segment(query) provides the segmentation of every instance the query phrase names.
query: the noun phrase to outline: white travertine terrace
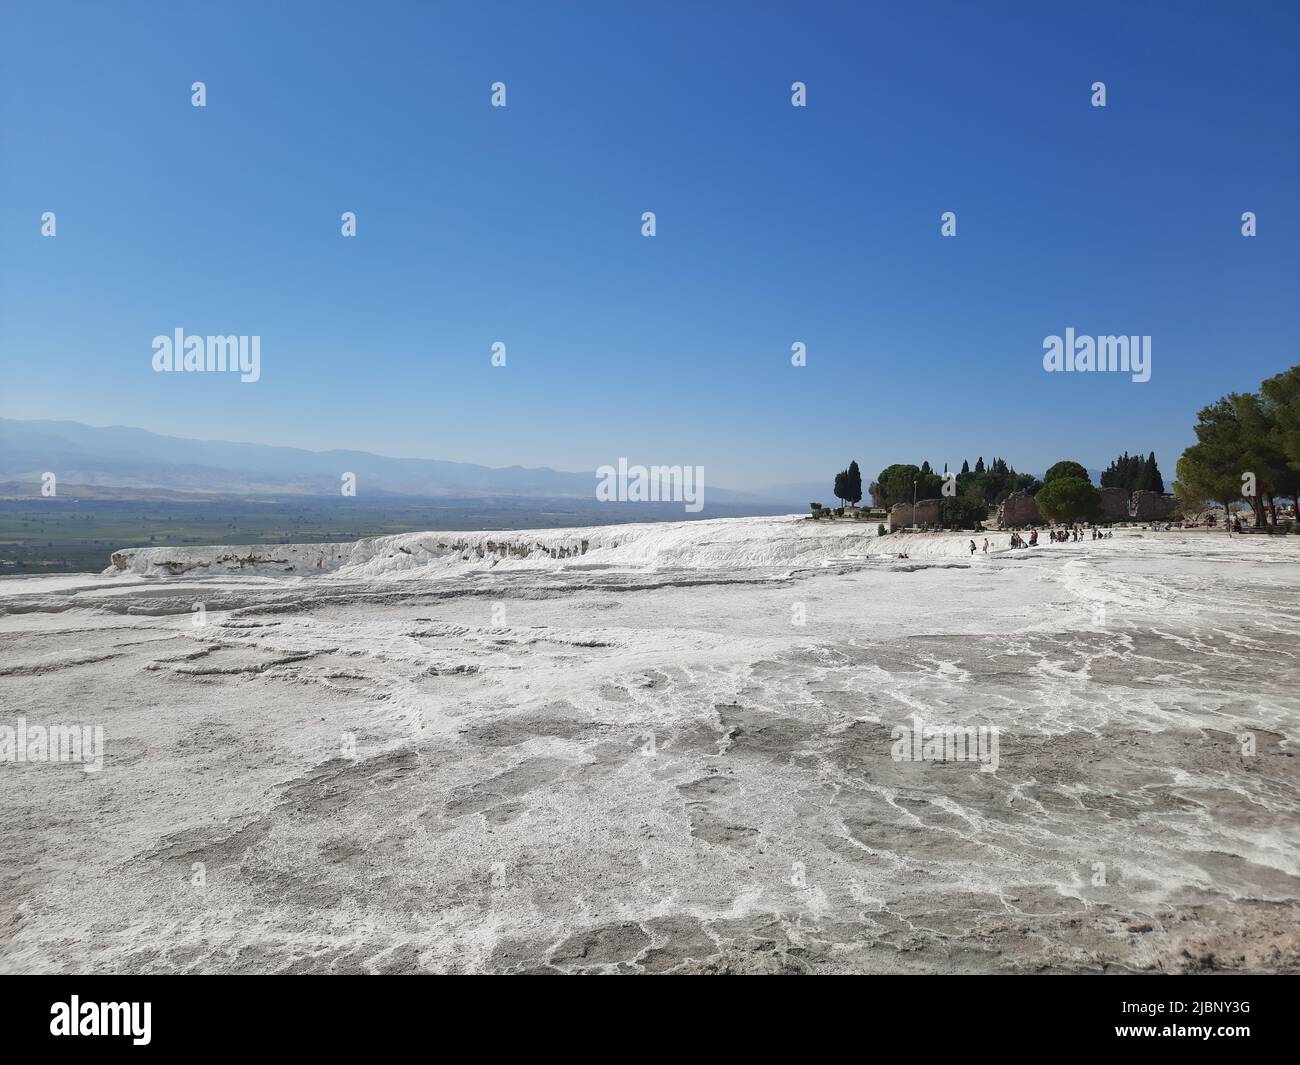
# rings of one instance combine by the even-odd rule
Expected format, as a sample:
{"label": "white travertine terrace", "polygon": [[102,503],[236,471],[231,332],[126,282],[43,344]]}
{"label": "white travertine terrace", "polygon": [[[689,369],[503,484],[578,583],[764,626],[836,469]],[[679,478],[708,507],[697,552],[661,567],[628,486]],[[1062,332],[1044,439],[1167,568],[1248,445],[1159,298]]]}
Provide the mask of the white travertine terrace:
{"label": "white travertine terrace", "polygon": [[[971,559],[968,534],[876,536],[876,525],[763,518],[526,532],[422,533],[334,545],[123,550],[104,574],[0,578],[0,723],[53,721],[104,727],[104,769],[0,761],[0,845],[4,854],[2,971],[958,971],[1295,970],[1300,960],[1300,538],[1119,530],[1113,539],[1009,551],[1005,533]],[[1000,765],[893,760],[893,729],[924,723],[1000,729]]]}

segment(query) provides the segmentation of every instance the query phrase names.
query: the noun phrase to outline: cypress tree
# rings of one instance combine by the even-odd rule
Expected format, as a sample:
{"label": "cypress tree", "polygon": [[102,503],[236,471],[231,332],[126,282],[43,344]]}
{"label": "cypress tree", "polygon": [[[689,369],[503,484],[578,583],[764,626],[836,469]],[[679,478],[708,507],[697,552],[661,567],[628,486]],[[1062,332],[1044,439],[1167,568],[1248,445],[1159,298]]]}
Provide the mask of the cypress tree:
{"label": "cypress tree", "polygon": [[1164,483],[1157,464],[1154,451],[1149,454],[1146,464],[1146,473],[1149,484],[1149,490],[1164,494]]}
{"label": "cypress tree", "polygon": [[846,487],[848,493],[845,498],[852,504],[857,505],[861,500],[863,495],[861,474],[857,463],[854,459],[846,472]]}

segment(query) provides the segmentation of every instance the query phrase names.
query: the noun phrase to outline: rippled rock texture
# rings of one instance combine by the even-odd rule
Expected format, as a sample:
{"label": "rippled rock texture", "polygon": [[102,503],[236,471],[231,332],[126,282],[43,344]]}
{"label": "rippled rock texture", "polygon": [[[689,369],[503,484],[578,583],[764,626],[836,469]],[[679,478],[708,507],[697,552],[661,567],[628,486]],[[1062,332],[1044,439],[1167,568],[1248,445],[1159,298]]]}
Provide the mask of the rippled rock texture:
{"label": "rippled rock texture", "polygon": [[[103,726],[103,769],[68,762],[0,762],[0,968],[8,972],[497,972],[1294,971],[1300,968],[1300,763],[1300,538],[1118,532],[1112,540],[1058,545],[968,557],[968,536],[887,537],[802,521],[752,520],[624,529],[392,538],[355,545],[249,550],[122,556],[107,575],[0,580],[0,723]],[[998,730],[997,762],[898,759],[900,730],[927,726]]]}

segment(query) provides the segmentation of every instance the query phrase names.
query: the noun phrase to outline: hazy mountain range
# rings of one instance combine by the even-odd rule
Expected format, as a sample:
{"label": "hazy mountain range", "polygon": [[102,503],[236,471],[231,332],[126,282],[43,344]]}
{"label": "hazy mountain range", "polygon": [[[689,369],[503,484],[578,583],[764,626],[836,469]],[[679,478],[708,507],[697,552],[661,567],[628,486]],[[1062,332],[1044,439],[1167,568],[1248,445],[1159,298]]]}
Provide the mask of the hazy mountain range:
{"label": "hazy mountain range", "polygon": [[[319,496],[338,495],[343,472],[356,474],[359,494],[424,498],[483,498],[494,497],[595,499],[596,473],[513,466],[501,468],[432,459],[396,458],[349,450],[315,452],[296,448],[168,436],[130,427],[96,427],[69,421],[0,419],[0,482],[15,482],[19,490],[5,494],[27,494],[23,486],[39,484],[43,473],[54,472],[61,484],[93,487],[96,498],[167,498],[176,494],[237,496],[282,495]],[[740,492],[707,485],[707,501],[731,506],[786,504],[799,511],[830,493],[828,485],[784,485],[758,492]]]}

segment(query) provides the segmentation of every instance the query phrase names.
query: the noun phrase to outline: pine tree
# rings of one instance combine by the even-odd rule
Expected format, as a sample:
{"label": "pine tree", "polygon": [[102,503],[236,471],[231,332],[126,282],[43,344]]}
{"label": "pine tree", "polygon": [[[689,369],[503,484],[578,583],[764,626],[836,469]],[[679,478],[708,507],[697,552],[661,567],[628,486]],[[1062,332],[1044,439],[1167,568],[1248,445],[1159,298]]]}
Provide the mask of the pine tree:
{"label": "pine tree", "polygon": [[974,472],[977,474],[985,472],[985,466],[981,455],[977,460]]}

